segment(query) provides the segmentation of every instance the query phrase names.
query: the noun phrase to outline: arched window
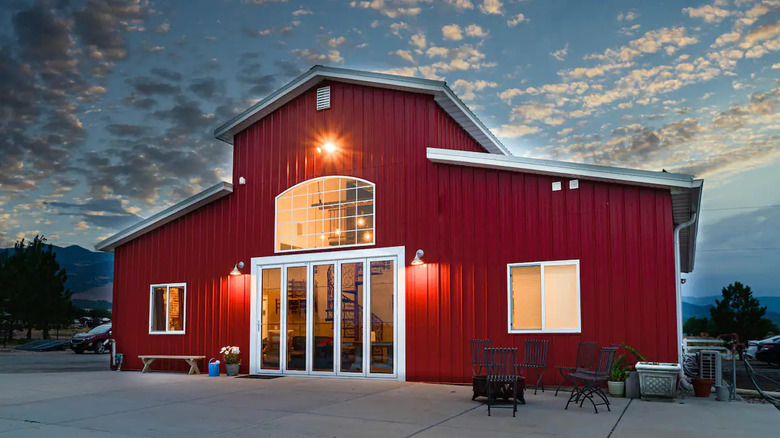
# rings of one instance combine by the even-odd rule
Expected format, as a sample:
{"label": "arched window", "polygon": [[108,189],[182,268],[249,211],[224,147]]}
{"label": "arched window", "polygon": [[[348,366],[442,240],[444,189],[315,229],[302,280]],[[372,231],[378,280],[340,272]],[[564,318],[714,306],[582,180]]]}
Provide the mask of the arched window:
{"label": "arched window", "polygon": [[276,197],[276,218],[275,251],[279,252],[349,246],[373,245],[375,241],[374,224],[374,184],[358,178],[338,176],[327,176],[313,179],[297,184]]}

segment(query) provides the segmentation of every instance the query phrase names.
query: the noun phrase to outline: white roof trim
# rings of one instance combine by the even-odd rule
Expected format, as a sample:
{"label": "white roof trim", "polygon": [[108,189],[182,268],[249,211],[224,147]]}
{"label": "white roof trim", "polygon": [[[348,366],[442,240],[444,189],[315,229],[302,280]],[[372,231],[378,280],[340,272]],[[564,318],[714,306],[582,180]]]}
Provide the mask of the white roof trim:
{"label": "white roof trim", "polygon": [[193,211],[213,201],[232,193],[233,189],[233,184],[226,182],[221,182],[174,205],[165,209],[106,239],[95,245],[95,249],[99,251],[113,252],[115,248],[128,242],[148,232],[160,227]]}
{"label": "white roof trim", "polygon": [[697,184],[691,175],[638,170],[614,167],[547,160],[509,156],[502,156],[490,154],[445,149],[427,148],[427,158],[433,162],[438,163],[524,172],[535,173],[572,178],[579,178],[645,186],[669,188],[695,188]]}
{"label": "white roof trim", "polygon": [[[567,178],[577,178],[623,184],[669,189],[673,199],[677,197],[690,202],[680,203],[672,202],[672,213],[675,225],[688,221],[696,213],[700,212],[703,186],[703,180],[697,179],[690,175],[639,170],[595,165],[508,156],[433,148],[427,148],[427,159],[436,163],[549,175]],[[701,215],[697,214],[695,223],[689,228],[682,231],[686,233],[680,247],[682,272],[691,272],[694,265],[698,224]]]}
{"label": "white roof trim", "polygon": [[321,66],[317,65],[215,130],[213,134],[216,138],[231,144],[235,135],[301,94],[311,87],[324,80],[331,79],[336,81],[433,95],[438,105],[445,111],[484,148],[491,153],[505,155],[512,154],[468,108],[443,81],[439,81],[364,71]]}

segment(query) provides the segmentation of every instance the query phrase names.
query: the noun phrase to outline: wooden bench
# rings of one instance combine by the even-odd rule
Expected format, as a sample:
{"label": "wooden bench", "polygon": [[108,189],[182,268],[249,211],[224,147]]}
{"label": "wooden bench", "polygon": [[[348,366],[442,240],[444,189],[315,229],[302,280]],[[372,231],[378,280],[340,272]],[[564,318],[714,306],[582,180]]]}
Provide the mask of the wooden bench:
{"label": "wooden bench", "polygon": [[141,373],[146,373],[151,371],[150,366],[157,359],[181,359],[188,363],[190,367],[188,374],[200,374],[200,371],[196,362],[205,358],[205,356],[172,355],[139,355],[138,357],[143,361],[144,365]]}

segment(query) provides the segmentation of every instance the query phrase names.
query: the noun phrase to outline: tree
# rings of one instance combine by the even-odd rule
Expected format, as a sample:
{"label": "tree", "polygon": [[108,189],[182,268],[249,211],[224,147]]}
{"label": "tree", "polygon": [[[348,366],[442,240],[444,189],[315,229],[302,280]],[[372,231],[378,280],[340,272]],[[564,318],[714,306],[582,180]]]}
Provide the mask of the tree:
{"label": "tree", "polygon": [[705,318],[691,317],[685,321],[683,328],[683,332],[690,335],[697,336],[701,333],[708,333],[713,335],[717,334],[718,330],[714,323],[712,319]]}
{"label": "tree", "polygon": [[23,322],[27,330],[27,338],[31,340],[33,328],[42,329],[44,338],[48,338],[49,328],[65,323],[72,313],[70,298],[73,293],[65,287],[67,276],[65,269],[61,269],[51,245],[45,245],[46,239],[42,236],[36,236],[33,241],[26,244],[24,240],[17,242],[3,264],[0,274],[0,282],[7,298],[7,310],[10,320],[17,320]]}
{"label": "tree", "polygon": [[739,282],[735,282],[722,289],[722,300],[716,300],[716,305],[710,309],[711,319],[720,334],[737,333],[741,342],[746,342],[751,339],[761,339],[773,328],[773,323],[764,317],[767,307],[761,307],[759,301],[753,297],[750,287]]}
{"label": "tree", "polygon": [[7,285],[7,281],[4,274],[7,261],[7,254],[6,251],[0,252],[0,330],[3,334],[3,345],[5,348],[8,337],[10,334],[10,328],[11,320],[8,311],[9,291]]}

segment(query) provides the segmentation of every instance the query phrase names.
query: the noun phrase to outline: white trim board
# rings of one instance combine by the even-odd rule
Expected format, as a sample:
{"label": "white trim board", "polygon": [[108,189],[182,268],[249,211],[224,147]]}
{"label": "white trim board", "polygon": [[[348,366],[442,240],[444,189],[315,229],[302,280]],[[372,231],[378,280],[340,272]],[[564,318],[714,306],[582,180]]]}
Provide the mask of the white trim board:
{"label": "white trim board", "polygon": [[[395,348],[398,350],[395,376],[387,378],[381,375],[361,376],[342,376],[330,374],[322,374],[328,377],[359,378],[406,381],[406,313],[405,309],[406,287],[405,275],[406,267],[404,246],[335,251],[299,254],[288,254],[273,256],[251,258],[251,275],[250,320],[249,328],[250,332],[250,357],[249,370],[250,374],[279,374],[279,371],[259,370],[258,333],[259,329],[258,306],[258,298],[261,269],[265,267],[280,267],[285,264],[306,263],[315,263],[321,261],[335,261],[339,262],[357,259],[367,259],[387,257],[395,257],[397,261],[396,274],[397,287],[396,292],[398,294],[396,316],[397,335]],[[283,342],[287,336],[282,336]],[[318,376],[317,373],[309,376]]]}
{"label": "white trim board", "polygon": [[229,194],[233,192],[233,184],[223,181],[203,191],[157,213],[96,244],[94,248],[98,251],[112,252],[115,248],[124,244],[148,232],[160,227],[185,215],[203,206]]}
{"label": "white trim board", "polygon": [[434,163],[457,165],[502,170],[541,174],[571,178],[579,178],[617,183],[664,188],[675,188],[690,189],[700,187],[703,180],[696,180],[690,175],[629,169],[623,168],[548,160],[489,154],[484,153],[432,148],[427,148],[427,158]]}

